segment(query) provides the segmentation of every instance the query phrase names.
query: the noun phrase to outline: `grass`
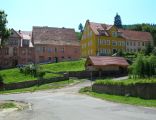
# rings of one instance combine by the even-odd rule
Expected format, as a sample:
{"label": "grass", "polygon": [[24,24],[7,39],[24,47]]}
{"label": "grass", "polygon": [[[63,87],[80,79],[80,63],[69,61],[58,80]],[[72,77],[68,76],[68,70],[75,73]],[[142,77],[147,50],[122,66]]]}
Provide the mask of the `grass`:
{"label": "grass", "polygon": [[106,100],[119,103],[129,104],[139,106],[152,107],[156,107],[156,100],[147,100],[135,97],[120,96],[116,95],[102,94],[94,92],[91,91],[91,87],[87,87],[80,89],[79,93],[80,91],[80,93],[88,95],[93,97],[103,99],[101,100]]}
{"label": "grass", "polygon": [[17,106],[13,103],[0,103],[0,109],[15,108]]}
{"label": "grass", "polygon": [[62,62],[50,64],[47,64],[41,65],[42,67],[45,71],[55,72],[59,72],[74,71],[80,71],[85,70],[84,63],[85,65],[85,61],[86,60],[82,59],[78,61],[74,61]]}
{"label": "grass", "polygon": [[80,80],[77,80],[71,79],[69,80],[68,80],[56,82],[51,83],[38,86],[29,87],[29,88],[20,89],[10,90],[0,91],[0,94],[12,93],[25,92],[34,92],[40,90],[55,89],[64,87],[69,85],[70,84],[75,84],[80,82]]}
{"label": "grass", "polygon": [[[58,63],[46,64],[41,65],[43,70],[47,72],[46,73],[44,77],[45,78],[49,78],[61,76],[63,75],[57,74],[57,72],[74,71],[80,71],[85,69],[84,66],[85,60],[80,60],[78,61],[74,61],[62,62]],[[0,70],[0,75],[2,78],[5,84],[6,83],[10,83],[19,82],[33,80],[37,80],[37,77],[34,77],[30,75],[24,75],[24,74],[19,72],[19,69],[15,68],[12,69]]]}
{"label": "grass", "polygon": [[119,81],[109,79],[103,80],[97,80],[96,79],[95,84],[100,84],[113,85],[132,85],[140,83],[156,83],[156,78],[153,78],[149,79],[133,79],[121,80],[117,80]]}

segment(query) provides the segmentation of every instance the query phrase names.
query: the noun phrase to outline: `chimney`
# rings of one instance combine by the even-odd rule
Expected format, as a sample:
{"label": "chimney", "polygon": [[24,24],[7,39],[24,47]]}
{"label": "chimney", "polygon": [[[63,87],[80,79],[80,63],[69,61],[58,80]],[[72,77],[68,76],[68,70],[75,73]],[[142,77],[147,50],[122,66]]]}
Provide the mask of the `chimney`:
{"label": "chimney", "polygon": [[21,30],[19,30],[19,33],[21,33]]}
{"label": "chimney", "polygon": [[89,24],[90,22],[88,18],[86,22]]}

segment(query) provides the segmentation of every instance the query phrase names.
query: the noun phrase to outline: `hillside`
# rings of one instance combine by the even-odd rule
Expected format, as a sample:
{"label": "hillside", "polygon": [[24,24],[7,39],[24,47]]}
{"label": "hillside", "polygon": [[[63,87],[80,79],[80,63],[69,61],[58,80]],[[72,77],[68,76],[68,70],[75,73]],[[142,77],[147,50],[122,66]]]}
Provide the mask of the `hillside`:
{"label": "hillside", "polygon": [[[81,71],[85,69],[84,66],[85,60],[77,60],[79,61],[74,61],[62,62],[58,63],[46,64],[40,65],[43,70],[47,72],[46,73],[44,77],[45,78],[50,78],[58,76],[59,76],[61,75],[56,72],[74,71]],[[37,80],[37,77],[33,77],[30,75],[25,75],[22,73],[19,72],[21,71],[17,68],[13,68],[13,69],[0,70],[0,79],[1,79],[6,83],[20,82],[22,81]]]}

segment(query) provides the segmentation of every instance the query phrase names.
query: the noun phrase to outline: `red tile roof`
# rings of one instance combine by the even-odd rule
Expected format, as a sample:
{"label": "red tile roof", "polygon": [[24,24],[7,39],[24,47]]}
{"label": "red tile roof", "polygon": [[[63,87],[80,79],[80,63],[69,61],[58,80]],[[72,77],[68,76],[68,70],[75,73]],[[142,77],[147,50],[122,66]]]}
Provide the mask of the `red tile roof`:
{"label": "red tile roof", "polygon": [[91,60],[92,64],[95,66],[111,66],[109,65],[120,66],[127,67],[129,65],[125,58],[121,57],[117,57],[103,56],[89,56],[89,58],[87,59]]}
{"label": "red tile roof", "polygon": [[79,46],[79,43],[74,29],[65,28],[61,28],[47,27],[33,27],[32,38],[34,42],[34,44],[46,44],[61,45],[72,45]]}
{"label": "red tile roof", "polygon": [[123,37],[128,40],[133,40],[146,41],[152,41],[152,39],[153,39],[151,34],[148,32],[143,32],[137,31],[127,30],[119,29],[119,30],[122,34]]}
{"label": "red tile roof", "polygon": [[102,24],[100,23],[89,22],[89,24],[91,28],[96,35],[102,35],[100,33],[102,32],[104,35],[109,36],[108,32],[107,32],[113,25]]}

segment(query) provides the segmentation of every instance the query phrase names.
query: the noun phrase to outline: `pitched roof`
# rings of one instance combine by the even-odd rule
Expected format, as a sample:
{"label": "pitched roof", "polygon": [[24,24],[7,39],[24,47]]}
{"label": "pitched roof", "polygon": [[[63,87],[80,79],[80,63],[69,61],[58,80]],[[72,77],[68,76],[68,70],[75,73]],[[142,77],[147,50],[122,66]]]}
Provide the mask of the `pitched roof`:
{"label": "pitched roof", "polygon": [[104,35],[109,36],[109,33],[107,31],[114,25],[110,25],[99,23],[90,22],[88,21],[89,24],[91,28],[96,35]]}
{"label": "pitched roof", "polygon": [[32,32],[30,31],[22,31],[18,30],[20,31],[16,31],[22,38],[23,39],[31,40]]}
{"label": "pitched roof", "polygon": [[148,32],[143,32],[137,31],[127,30],[119,29],[119,30],[122,34],[123,37],[128,40],[133,40],[146,41],[151,41],[153,39],[151,34]]}
{"label": "pitched roof", "polygon": [[120,66],[127,67],[129,65],[125,58],[121,57],[117,57],[103,56],[89,56],[88,60],[89,59],[90,59],[93,65],[96,66],[110,66],[108,65]]}
{"label": "pitched roof", "polygon": [[62,45],[74,45],[79,46],[79,43],[74,29],[65,28],[61,28],[47,27],[33,27],[32,38],[34,42],[34,44],[47,44]]}

